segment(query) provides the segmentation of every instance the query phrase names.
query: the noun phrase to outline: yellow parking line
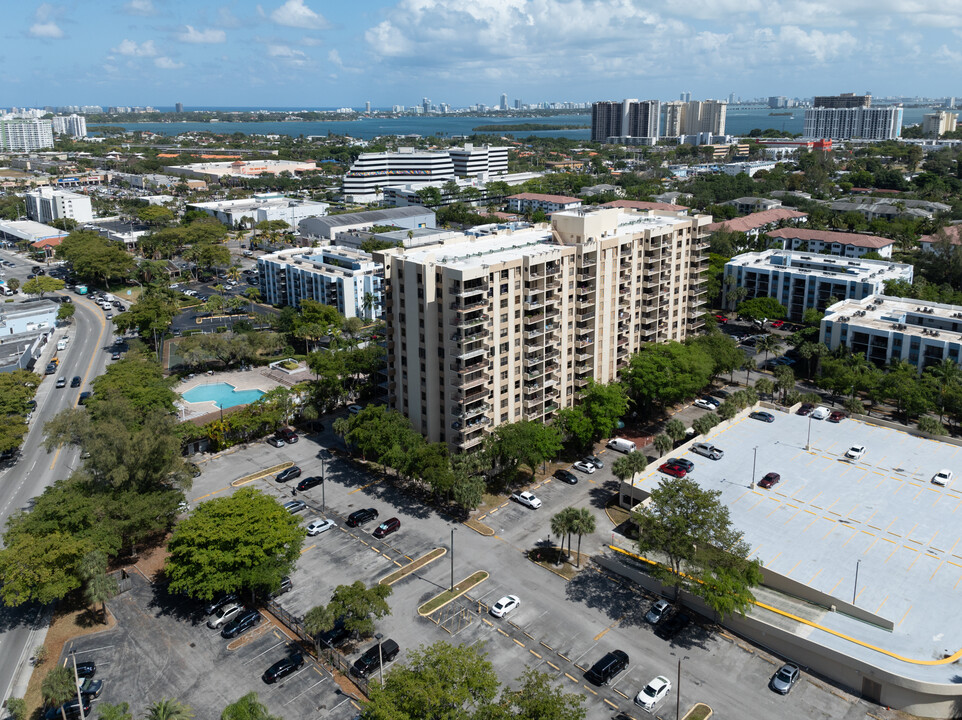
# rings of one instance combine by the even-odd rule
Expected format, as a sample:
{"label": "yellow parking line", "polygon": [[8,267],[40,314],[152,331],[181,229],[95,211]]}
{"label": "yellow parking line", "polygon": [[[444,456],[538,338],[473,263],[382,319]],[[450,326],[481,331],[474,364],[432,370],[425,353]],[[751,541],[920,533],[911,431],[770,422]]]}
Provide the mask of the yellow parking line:
{"label": "yellow parking line", "polygon": [[840,578],[836,584],[828,594],[830,595],[834,595],[834,593],[837,588],[841,583],[842,582],[842,578]]}
{"label": "yellow parking line", "polygon": [[939,563],[939,564],[933,572],[929,579],[931,581],[935,576],[941,568],[944,563],[944,561]]}
{"label": "yellow parking line", "polygon": [[301,550],[301,554],[302,554],[315,547],[316,547],[316,543],[315,543]]}
{"label": "yellow parking line", "polygon": [[349,495],[363,490],[381,481],[378,479],[357,488],[356,488],[348,493]]}
{"label": "yellow parking line", "polygon": [[577,683],[578,681],[573,676],[566,672],[563,674],[573,682]]}
{"label": "yellow parking line", "polygon": [[888,594],[878,607],[875,612],[875,615],[879,613],[886,602],[888,598]]}
{"label": "yellow parking line", "polygon": [[812,577],[808,582],[807,585],[811,586],[814,581],[822,571],[822,569],[819,569]]}
{"label": "yellow parking line", "polygon": [[561,668],[550,661],[546,660],[545,662],[551,667],[556,670],[558,670]]}
{"label": "yellow parking line", "polygon": [[787,573],[786,577],[790,577],[791,575],[798,566],[799,565],[801,561],[800,560],[795,564],[797,565],[793,566],[792,570]]}
{"label": "yellow parking line", "polygon": [[497,631],[506,637],[509,637],[507,633],[503,630],[501,628],[497,628]]}
{"label": "yellow parking line", "polygon": [[523,648],[525,648],[525,644],[515,638],[512,638],[513,641],[519,646]]}
{"label": "yellow parking line", "polygon": [[529,652],[534,655],[540,659],[542,658],[542,656],[534,650],[529,648]]}
{"label": "yellow parking line", "polygon": [[616,705],[606,698],[603,698],[604,702],[606,703],[614,709],[616,710],[618,709],[617,705]]}

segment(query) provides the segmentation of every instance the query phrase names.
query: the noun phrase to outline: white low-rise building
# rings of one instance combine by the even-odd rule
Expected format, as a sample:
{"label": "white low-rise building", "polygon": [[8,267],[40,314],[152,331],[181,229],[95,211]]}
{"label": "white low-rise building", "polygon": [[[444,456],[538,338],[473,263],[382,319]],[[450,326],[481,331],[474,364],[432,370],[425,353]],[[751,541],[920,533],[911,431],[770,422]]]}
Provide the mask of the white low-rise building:
{"label": "white low-rise building", "polygon": [[778,163],[773,160],[766,160],[764,161],[750,161],[727,163],[721,166],[722,172],[729,175],[737,175],[743,173],[747,174],[749,177],[753,177],[757,172],[764,170],[769,171],[775,168]]}
{"label": "white low-rise building", "polygon": [[462,177],[470,177],[500,175],[508,172],[508,148],[483,145],[476,146],[470,143],[466,143],[463,148],[452,148],[448,151],[453,164],[455,175]]}
{"label": "white low-rise building", "polygon": [[521,213],[540,210],[548,214],[560,211],[573,210],[582,207],[582,199],[574,197],[536,193],[522,193],[508,197],[508,208],[512,211]]}
{"label": "white low-rise building", "polygon": [[892,239],[871,235],[818,230],[795,227],[785,227],[766,233],[770,246],[788,250],[803,251],[816,254],[826,252],[838,256],[856,258],[864,256],[867,252],[877,252],[882,258],[891,259],[895,243]]}
{"label": "white low-rise building", "polygon": [[962,306],[923,302],[915,299],[873,295],[857,300],[850,299],[837,302],[828,308],[820,326],[820,341],[833,350],[845,345],[854,353],[864,354],[868,360],[884,366],[894,360],[906,361],[922,372],[925,367],[950,359],[959,365],[962,346]]}
{"label": "white low-rise building", "polygon": [[355,248],[339,246],[330,246],[321,248],[302,248],[285,250],[258,258],[258,266],[261,296],[271,305],[299,307],[303,300],[313,300],[333,307],[346,317],[376,318],[381,316],[383,305],[384,272],[381,264],[375,262],[370,254]]}
{"label": "white low-rise building", "polygon": [[281,194],[271,194],[256,194],[250,198],[231,200],[191,203],[186,207],[205,212],[229,227],[237,227],[243,220],[248,225],[266,221],[282,220],[288,223],[292,228],[296,228],[302,219],[325,216],[330,206],[326,203],[287,197]]}
{"label": "white low-rise building", "polygon": [[30,219],[42,223],[48,223],[58,219],[72,219],[79,223],[89,222],[94,218],[92,210],[91,200],[88,196],[64,190],[42,187],[35,190],[28,191],[25,196],[27,214]]}
{"label": "white low-rise building", "polygon": [[801,321],[805,311],[811,308],[823,310],[829,305],[829,300],[858,299],[883,292],[885,281],[902,280],[911,283],[913,279],[913,265],[876,260],[855,259],[781,250],[766,250],[737,255],[725,265],[721,297],[727,309],[733,310],[743,300],[733,301],[729,296],[730,291],[739,288],[746,288],[744,299],[771,297],[787,308],[789,320]]}

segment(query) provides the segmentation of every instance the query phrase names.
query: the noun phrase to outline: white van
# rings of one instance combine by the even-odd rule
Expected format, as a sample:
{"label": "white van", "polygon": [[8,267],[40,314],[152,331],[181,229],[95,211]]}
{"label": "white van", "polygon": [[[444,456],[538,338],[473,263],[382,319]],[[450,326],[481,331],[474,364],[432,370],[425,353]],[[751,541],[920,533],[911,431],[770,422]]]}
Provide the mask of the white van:
{"label": "white van", "polygon": [[0,292],[5,296],[14,296],[14,291],[10,287],[6,285],[2,285],[0,288]]}
{"label": "white van", "polygon": [[65,338],[59,340],[56,347],[58,351],[62,351],[67,349],[68,342],[69,341]]}
{"label": "white van", "polygon": [[636,452],[636,444],[632,441],[622,438],[612,438],[607,444],[608,448],[624,453]]}

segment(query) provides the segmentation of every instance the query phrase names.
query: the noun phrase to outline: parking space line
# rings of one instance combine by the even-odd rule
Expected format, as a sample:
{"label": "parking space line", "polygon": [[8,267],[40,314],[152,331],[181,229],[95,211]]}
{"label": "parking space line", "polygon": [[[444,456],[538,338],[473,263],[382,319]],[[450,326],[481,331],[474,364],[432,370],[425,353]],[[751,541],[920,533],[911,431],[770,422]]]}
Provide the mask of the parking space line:
{"label": "parking space line", "polygon": [[315,687],[321,684],[326,681],[326,678],[322,678],[322,679],[312,685],[297,695],[293,697],[284,704],[285,707],[297,699],[311,690]]}
{"label": "parking space line", "polygon": [[886,602],[889,596],[887,594],[885,598],[880,604],[877,609],[876,608],[875,615],[879,613]]}
{"label": "parking space line", "polygon": [[77,654],[80,654],[93,652],[110,649],[115,647],[115,645],[110,645],[108,646],[102,646],[95,648],[88,649],[82,650],[77,650],[73,651]]}
{"label": "parking space line", "polygon": [[554,651],[554,649],[543,641],[540,641],[540,644],[544,647],[549,650]]}
{"label": "parking space line", "polygon": [[844,578],[840,578],[836,584],[828,594],[830,595],[834,595],[834,593],[837,588],[841,583]]}
{"label": "parking space line", "polygon": [[282,639],[281,641],[276,643],[265,650],[249,659],[244,661],[244,665],[248,664],[256,660],[265,654],[272,651],[279,646],[287,643],[289,641],[286,639]]}
{"label": "parking space line", "polygon": [[542,655],[541,655],[534,650],[529,648],[528,647],[529,652],[534,655],[540,659],[542,659]]}
{"label": "parking space line", "polygon": [[566,672],[563,674],[573,682],[576,683],[579,682],[573,676]]}
{"label": "parking space line", "polygon": [[511,638],[513,642],[514,642],[519,646],[523,648],[527,647],[520,641],[515,638]]}
{"label": "parking space line", "polygon": [[[929,579],[930,582],[935,576],[941,568],[945,561],[941,561],[933,572]],[[929,555],[929,557],[935,557],[930,555]]]}
{"label": "parking space line", "polygon": [[583,687],[594,695],[596,696],[598,695],[597,691],[594,690],[586,685],[583,686]]}
{"label": "parking space line", "polygon": [[506,637],[509,637],[508,633],[504,631],[504,630],[500,628],[496,628],[498,632]]}
{"label": "parking space line", "polygon": [[381,479],[379,478],[375,480],[362,486],[349,491],[348,495],[354,494],[367,488],[381,481]]}
{"label": "parking space line", "polygon": [[560,667],[548,660],[544,661],[551,667],[556,670],[560,670]]}
{"label": "parking space line", "polygon": [[799,560],[793,567],[791,571],[789,571],[786,575],[786,577],[790,577],[791,575],[801,562],[801,560]]}
{"label": "parking space line", "polygon": [[316,543],[302,549],[300,552],[302,554],[315,547],[316,547]]}

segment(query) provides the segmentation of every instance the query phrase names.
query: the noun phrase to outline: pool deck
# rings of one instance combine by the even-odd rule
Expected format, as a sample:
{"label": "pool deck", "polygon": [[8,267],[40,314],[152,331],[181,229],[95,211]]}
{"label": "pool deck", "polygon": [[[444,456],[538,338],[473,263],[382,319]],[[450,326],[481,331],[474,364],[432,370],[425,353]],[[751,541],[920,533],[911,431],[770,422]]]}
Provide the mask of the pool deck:
{"label": "pool deck", "polygon": [[[227,383],[234,386],[236,390],[240,391],[257,389],[266,392],[282,385],[277,381],[263,374],[261,367],[253,370],[240,370],[217,372],[210,374],[198,374],[175,385],[173,389],[178,393],[183,393],[201,386]],[[216,412],[220,409],[214,401],[192,402],[181,399],[176,404],[181,412],[182,419],[186,420]]]}

